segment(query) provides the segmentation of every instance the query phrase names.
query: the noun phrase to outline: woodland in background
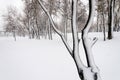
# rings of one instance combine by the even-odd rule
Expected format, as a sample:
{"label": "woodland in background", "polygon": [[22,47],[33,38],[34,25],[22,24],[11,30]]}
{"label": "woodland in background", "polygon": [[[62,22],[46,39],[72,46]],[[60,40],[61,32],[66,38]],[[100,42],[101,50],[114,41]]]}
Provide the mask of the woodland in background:
{"label": "woodland in background", "polygon": [[[15,7],[11,6],[8,7],[7,12],[7,13],[3,15],[4,22],[5,22],[4,26],[4,30],[7,34],[11,33],[15,38],[16,35],[21,36],[29,36],[30,40],[32,38],[40,39],[41,37],[43,38],[47,38],[51,40],[52,40],[52,34],[55,33],[49,20],[49,19],[42,9],[37,0],[23,0],[24,6],[24,11],[21,13],[19,13]],[[90,31],[95,32],[103,32],[104,34],[104,40],[106,40],[106,36],[108,39],[112,39],[112,36],[108,36],[111,35],[112,35],[112,30],[115,31],[120,31],[120,0],[96,0],[96,6],[95,4],[96,11],[95,15],[94,13],[95,18],[90,30]],[[64,36],[67,40],[67,33],[71,33],[71,4],[71,0],[42,0],[42,1],[44,5],[47,9],[52,17],[57,28],[64,33]],[[78,9],[77,10],[77,16],[78,32],[82,32],[81,31],[85,25],[86,22],[88,17],[89,7],[89,3],[86,7],[80,0],[78,0],[77,5]],[[110,14],[111,7],[111,3],[113,7],[113,13],[111,14],[114,14],[113,17],[110,17],[111,13]],[[112,29],[111,26],[111,21],[109,20],[113,20]],[[106,31],[110,35],[107,35],[105,33]],[[112,18],[114,19],[111,19]]]}

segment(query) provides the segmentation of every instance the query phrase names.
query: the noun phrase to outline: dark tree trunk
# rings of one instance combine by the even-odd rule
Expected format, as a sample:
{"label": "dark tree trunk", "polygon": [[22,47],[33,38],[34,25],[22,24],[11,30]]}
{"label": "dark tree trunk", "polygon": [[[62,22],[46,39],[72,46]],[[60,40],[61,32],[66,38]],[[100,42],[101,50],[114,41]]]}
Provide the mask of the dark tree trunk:
{"label": "dark tree trunk", "polygon": [[106,36],[105,29],[105,20],[104,11],[104,7],[102,7],[102,12],[103,20],[102,25],[103,23],[103,29],[104,41],[106,40]]}
{"label": "dark tree trunk", "polygon": [[109,8],[108,15],[108,38],[109,40],[113,38],[113,25],[114,17],[113,19],[114,15],[114,11],[113,13],[114,9],[114,0],[110,0]]}

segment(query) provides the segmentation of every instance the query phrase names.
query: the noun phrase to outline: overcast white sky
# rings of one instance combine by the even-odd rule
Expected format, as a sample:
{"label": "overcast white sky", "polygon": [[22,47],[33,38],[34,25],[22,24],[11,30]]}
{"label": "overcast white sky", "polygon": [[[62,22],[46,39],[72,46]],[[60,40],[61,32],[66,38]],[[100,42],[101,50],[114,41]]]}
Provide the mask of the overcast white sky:
{"label": "overcast white sky", "polygon": [[20,11],[23,9],[23,4],[22,0],[0,0],[0,30],[1,30],[3,22],[2,17],[1,17],[5,12],[7,8],[7,6],[13,5],[14,6]]}

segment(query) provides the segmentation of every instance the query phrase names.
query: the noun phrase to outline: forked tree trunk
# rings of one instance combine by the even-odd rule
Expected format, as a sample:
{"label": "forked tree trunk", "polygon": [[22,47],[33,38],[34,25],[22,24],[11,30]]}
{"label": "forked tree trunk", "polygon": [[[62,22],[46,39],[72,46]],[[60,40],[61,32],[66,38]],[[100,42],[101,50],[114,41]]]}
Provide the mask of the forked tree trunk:
{"label": "forked tree trunk", "polygon": [[85,51],[87,63],[87,71],[84,71],[84,79],[81,80],[101,80],[100,74],[99,70],[95,64],[92,52],[92,46],[94,42],[95,41],[91,41],[88,37],[88,33],[91,25],[94,18],[94,10],[95,12],[94,6],[94,2],[96,1],[92,0],[89,0],[89,15],[88,20],[83,30],[82,31],[82,36],[83,46]]}
{"label": "forked tree trunk", "polygon": [[95,64],[92,54],[92,50],[91,47],[95,42],[96,40],[92,42],[93,41],[89,41],[88,36],[88,31],[90,28],[92,21],[92,19],[94,15],[94,0],[89,0],[89,5],[90,3],[89,9],[90,9],[89,13],[89,17],[86,25],[82,32],[82,38],[83,44],[85,51],[87,61],[88,65],[89,66],[85,66],[81,60],[79,53],[79,41],[80,41],[78,37],[78,31],[77,33],[78,29],[77,31],[76,19],[77,5],[77,0],[72,0],[72,18],[71,22],[72,34],[73,42],[73,46],[72,50],[71,48],[67,42],[65,38],[63,33],[56,28],[56,25],[55,25],[53,20],[49,13],[45,7],[42,3],[41,0],[38,0],[39,3],[42,8],[47,15],[48,16],[53,28],[55,31],[61,38],[63,42],[70,54],[74,61],[76,65],[79,76],[81,80],[101,80],[99,71]]}

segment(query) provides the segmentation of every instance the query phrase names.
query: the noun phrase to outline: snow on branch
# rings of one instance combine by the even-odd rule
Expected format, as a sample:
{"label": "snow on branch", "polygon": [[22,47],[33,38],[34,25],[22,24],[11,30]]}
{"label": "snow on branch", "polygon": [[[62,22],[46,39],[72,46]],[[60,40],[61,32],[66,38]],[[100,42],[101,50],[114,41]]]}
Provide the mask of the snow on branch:
{"label": "snow on branch", "polygon": [[79,41],[80,41],[78,37],[77,24],[76,25],[77,21],[76,23],[77,13],[77,0],[72,0],[72,18],[71,22],[72,30],[73,44],[73,58],[75,61],[76,65],[77,65],[80,72],[85,68],[85,67],[80,57],[79,52]]}
{"label": "snow on branch", "polygon": [[92,45],[90,40],[88,38],[88,33],[92,23],[94,16],[95,9],[94,6],[94,2],[96,1],[92,0],[89,0],[89,14],[87,22],[83,30],[82,31],[82,38],[83,44],[85,51],[87,61],[88,65],[88,67],[96,67],[95,64],[92,53],[91,45]]}
{"label": "snow on branch", "polygon": [[48,16],[53,28],[59,35],[63,35],[63,33],[57,29],[53,20],[48,11],[43,4],[41,0],[37,0],[39,4],[46,14]]}
{"label": "snow on branch", "polygon": [[64,35],[61,31],[57,29],[53,20],[48,11],[43,4],[41,0],[37,0],[39,4],[44,11],[48,17],[51,23],[54,30],[61,38],[66,47],[72,57],[73,54],[72,53],[72,50],[68,43],[64,37]]}
{"label": "snow on branch", "polygon": [[92,22],[94,18],[94,13],[95,15],[94,11],[95,13],[95,7],[94,9],[95,3],[95,1],[93,0],[89,0],[89,5],[90,3],[89,8],[89,14],[87,22],[83,30],[85,33],[86,35],[88,33],[91,26]]}
{"label": "snow on branch", "polygon": [[91,47],[93,47],[98,40],[97,36],[96,38],[95,36],[92,41]]}
{"label": "snow on branch", "polygon": [[[90,79],[91,80],[101,80],[100,73],[98,67],[96,66],[92,52],[92,47],[91,46],[95,44],[97,40],[97,38],[94,38],[92,42],[90,42],[92,41],[88,39],[88,33],[91,26],[92,22],[94,18],[95,6],[95,0],[89,0],[89,14],[87,22],[83,30],[82,31],[82,37],[83,45],[85,52],[87,63],[88,67],[90,67],[92,72],[94,73],[94,79]],[[85,79],[88,80],[89,80],[89,79]],[[89,76],[88,78],[90,78]]]}

